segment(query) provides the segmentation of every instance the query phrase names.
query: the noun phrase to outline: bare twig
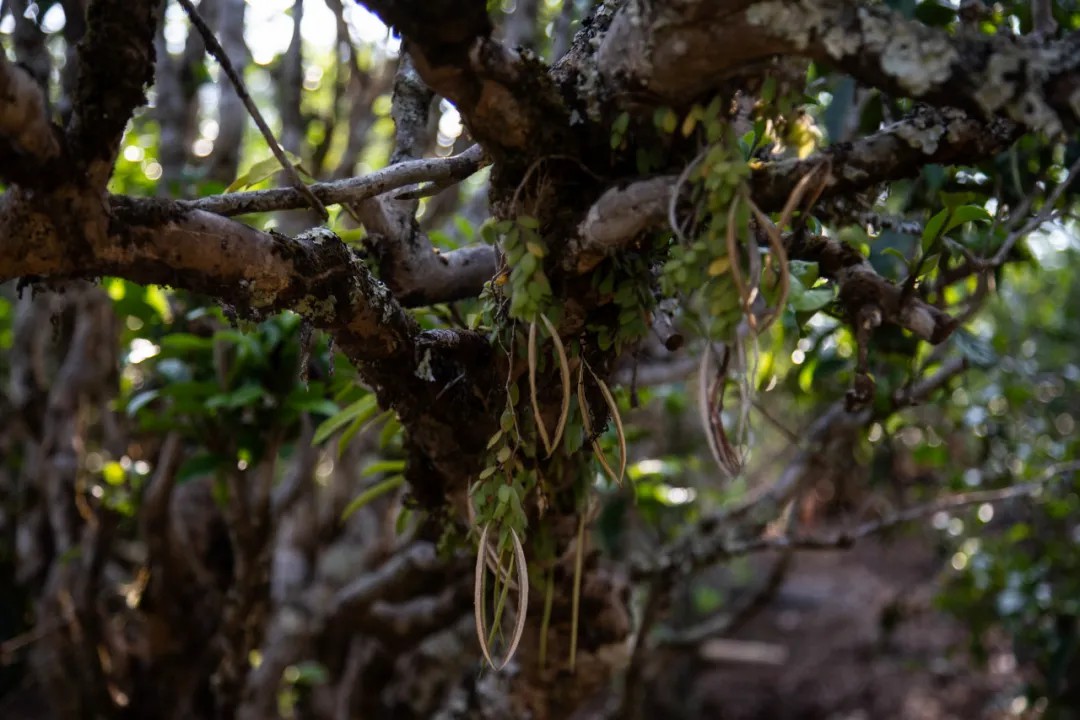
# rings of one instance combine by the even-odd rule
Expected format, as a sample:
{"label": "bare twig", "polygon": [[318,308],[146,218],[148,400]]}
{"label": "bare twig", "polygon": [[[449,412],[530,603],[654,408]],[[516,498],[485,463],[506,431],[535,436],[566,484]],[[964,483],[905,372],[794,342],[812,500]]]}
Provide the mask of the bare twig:
{"label": "bare twig", "polygon": [[757,589],[746,594],[731,611],[716,614],[697,624],[668,634],[660,640],[661,644],[672,646],[691,646],[700,644],[710,638],[729,634],[744,624],[767,604],[781,587],[794,555],[794,548],[784,548],[770,569],[765,580]]}
{"label": "bare twig", "polygon": [[203,37],[207,50],[217,61],[234,87],[259,129],[271,150],[281,165],[288,179],[324,221],[329,217],[325,207],[301,179],[249,94],[243,81],[215,36],[213,32],[200,15],[190,0],[178,0],[189,17],[193,25]]}
{"label": "bare twig", "polygon": [[1039,495],[1050,482],[1064,475],[1080,471],[1080,461],[1053,465],[1040,474],[1038,479],[1004,488],[958,494],[927,503],[914,506],[880,519],[864,523],[854,528],[827,535],[811,536],[786,536],[761,539],[755,549],[788,548],[816,550],[845,548],[853,545],[856,541],[912,521],[931,516],[939,512],[945,512],[988,503],[996,503],[1020,497],[1027,497]]}
{"label": "bare twig", "polygon": [[[474,173],[489,162],[480,146],[476,145],[453,157],[412,160],[394,164],[361,177],[304,186],[325,205],[353,203],[420,182],[427,181],[443,182],[460,180]],[[182,208],[203,210],[225,216],[234,216],[252,213],[303,208],[307,205],[304,194],[293,188],[275,188],[246,192],[227,193],[177,202]]]}
{"label": "bare twig", "polygon": [[990,258],[975,261],[976,268],[982,270],[992,269],[1001,265],[1018,241],[1037,229],[1044,223],[1051,218],[1054,212],[1054,206],[1080,173],[1080,157],[1069,167],[1067,176],[1054,188],[1039,211],[1018,229],[1011,232],[997,252]]}

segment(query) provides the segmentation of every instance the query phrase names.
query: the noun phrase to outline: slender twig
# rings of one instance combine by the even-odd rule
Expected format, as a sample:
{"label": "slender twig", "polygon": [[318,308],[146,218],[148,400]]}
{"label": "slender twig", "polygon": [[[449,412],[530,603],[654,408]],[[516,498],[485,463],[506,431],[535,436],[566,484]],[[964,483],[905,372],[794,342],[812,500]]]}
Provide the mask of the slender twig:
{"label": "slender twig", "polygon": [[1037,495],[1043,491],[1050,482],[1065,474],[1080,471],[1080,461],[1052,465],[1035,480],[998,489],[957,494],[931,502],[914,506],[880,519],[863,523],[853,529],[843,530],[829,535],[762,538],[754,549],[792,548],[814,550],[840,549],[853,545],[856,541],[906,523],[944,512],[982,504],[997,503],[1012,499]]}
{"label": "slender twig", "polygon": [[1019,240],[1036,230],[1052,216],[1057,202],[1080,173],[1080,157],[1069,168],[1066,176],[1054,189],[1049,195],[1038,213],[1022,226],[1010,234],[997,252],[990,258],[976,261],[976,267],[983,270],[996,268],[1003,263],[1012,249]]}
{"label": "slender twig", "polygon": [[224,49],[190,0],[178,0],[193,24],[203,37],[207,50],[217,61],[228,78],[261,132],[271,150],[281,165],[289,181],[301,194],[324,221],[329,217],[326,208],[301,179],[249,94],[241,77],[229,59]]}
{"label": "slender twig", "polygon": [[943,363],[940,369],[933,375],[923,378],[897,391],[893,397],[892,409],[896,410],[916,404],[921,400],[946,384],[954,377],[964,372],[969,367],[966,358],[960,357],[954,357]]}
{"label": "slender twig", "polygon": [[690,646],[697,645],[712,637],[730,635],[738,628],[746,623],[769,603],[782,585],[794,555],[794,547],[784,548],[770,569],[765,580],[758,588],[742,597],[733,609],[727,612],[713,615],[702,622],[666,635],[659,640],[660,644],[667,646]]}
{"label": "slender twig", "polygon": [[771,412],[765,405],[755,398],[752,402],[754,408],[772,425],[793,445],[802,446],[803,440],[774,415]]}
{"label": "slender twig", "polygon": [[0,667],[11,665],[15,660],[14,654],[19,650],[43,639],[63,626],[64,622],[60,619],[54,619],[48,622],[40,622],[31,629],[0,644]]}
{"label": "slender twig", "polygon": [[[364,176],[309,185],[307,189],[326,205],[353,203],[424,181],[447,182],[461,180],[489,163],[481,146],[475,145],[456,156],[405,161],[381,169]],[[286,187],[215,195],[189,200],[181,200],[176,203],[185,209],[201,210],[229,217],[251,213],[298,209],[308,205],[303,194],[297,189]]]}

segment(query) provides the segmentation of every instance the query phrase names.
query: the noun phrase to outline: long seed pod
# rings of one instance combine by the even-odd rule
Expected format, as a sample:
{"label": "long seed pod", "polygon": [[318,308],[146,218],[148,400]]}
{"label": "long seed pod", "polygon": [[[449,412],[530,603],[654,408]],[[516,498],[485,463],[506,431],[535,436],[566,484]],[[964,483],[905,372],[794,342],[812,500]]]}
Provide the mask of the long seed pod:
{"label": "long seed pod", "polygon": [[563,344],[555,327],[545,315],[541,314],[540,317],[552,337],[559,363],[563,394],[560,415],[554,434],[551,439],[551,447],[548,451],[548,457],[558,446],[568,419],[571,395],[571,379],[568,358]]}
{"label": "long seed pod", "polygon": [[577,386],[577,395],[584,433],[589,437],[590,445],[595,456],[607,476],[615,483],[619,484],[619,477],[608,461],[598,440],[592,437],[593,433],[591,418],[585,394],[583,381],[585,368],[585,363],[582,359]]}
{"label": "long seed pod", "polygon": [[770,248],[776,260],[780,272],[779,291],[774,310],[770,313],[757,329],[758,334],[763,333],[782,313],[788,295],[790,282],[786,250],[778,229],[751,199],[747,198],[750,209],[769,239]]}
{"label": "long seed pod", "polygon": [[625,475],[628,457],[628,452],[623,423],[615,399],[604,381],[595,375],[590,368],[590,372],[596,381],[608,406],[615,426],[620,453],[620,466],[618,475],[617,484],[621,486]]}
{"label": "long seed pod", "polygon": [[515,627],[506,656],[499,668],[500,670],[506,667],[514,655],[523,636],[528,608],[529,583],[526,558],[522,544],[514,528],[510,528],[511,538],[515,556],[515,563],[518,577],[519,599]]}
{"label": "long seed pod", "polygon": [[703,353],[699,373],[698,401],[699,413],[703,431],[707,439],[711,455],[719,469],[729,478],[736,477],[741,470],[741,462],[728,440],[722,421],[722,401],[726,382],[727,366],[730,355],[726,347],[722,365],[717,371],[713,371],[711,343],[707,343]]}
{"label": "long seed pod", "polygon": [[478,640],[485,659],[490,666],[494,667],[486,637],[485,613],[484,609],[485,579],[485,560],[487,545],[487,539],[490,523],[484,526],[480,537],[475,568],[474,591],[474,616]]}
{"label": "long seed pod", "polygon": [[513,657],[523,636],[528,607],[529,585],[527,563],[522,543],[516,532],[510,528],[514,557],[514,564],[517,575],[518,605],[514,631],[510,641],[506,656],[500,664],[496,665],[491,656],[485,617],[485,559],[488,548],[489,523],[481,532],[475,568],[474,593],[474,616],[478,640],[485,659],[490,666],[498,671],[504,669]]}
{"label": "long seed pod", "polygon": [[536,380],[537,370],[537,339],[536,334],[537,330],[535,321],[529,325],[528,344],[528,370],[531,402],[536,426],[547,455],[551,455],[553,448],[541,414],[538,397]]}

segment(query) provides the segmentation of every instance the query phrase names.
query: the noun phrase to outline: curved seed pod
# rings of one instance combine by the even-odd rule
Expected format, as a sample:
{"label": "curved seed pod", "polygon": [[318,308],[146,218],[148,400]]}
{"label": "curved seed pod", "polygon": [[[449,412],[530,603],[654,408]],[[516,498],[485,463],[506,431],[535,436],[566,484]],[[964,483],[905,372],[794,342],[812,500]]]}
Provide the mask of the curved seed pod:
{"label": "curved seed pod", "polygon": [[[616,430],[620,453],[620,469],[618,474],[615,478],[616,483],[621,486],[624,478],[627,464],[628,452],[623,423],[615,400],[606,383],[594,373],[590,366],[589,371],[599,388],[610,411]],[[601,463],[608,469],[610,474],[615,475],[610,471],[605,460],[601,458]]]}
{"label": "curved seed pod", "polygon": [[529,583],[526,558],[522,544],[514,528],[510,528],[511,537],[515,556],[515,564],[517,569],[519,592],[519,601],[515,627],[506,656],[499,668],[500,670],[506,667],[514,655],[523,636],[528,606]]}
{"label": "curved seed pod", "polygon": [[545,315],[541,314],[540,317],[551,335],[559,362],[563,393],[560,415],[554,434],[551,439],[551,447],[548,452],[549,457],[559,444],[568,418],[571,393],[571,380],[568,360],[564,346],[555,327]]}
{"label": "curved seed pod", "polygon": [[490,522],[483,529],[480,537],[475,568],[474,593],[474,615],[477,634],[482,652],[487,662],[491,667],[495,667],[491,657],[486,638],[486,629],[484,616],[485,566],[485,560],[487,545],[487,538],[490,526]]}
{"label": "curved seed pod", "polygon": [[537,368],[537,349],[536,326],[535,320],[529,325],[528,344],[528,369],[531,404],[537,429],[546,452],[549,457],[553,450],[551,442],[541,414],[539,405],[536,380]]}

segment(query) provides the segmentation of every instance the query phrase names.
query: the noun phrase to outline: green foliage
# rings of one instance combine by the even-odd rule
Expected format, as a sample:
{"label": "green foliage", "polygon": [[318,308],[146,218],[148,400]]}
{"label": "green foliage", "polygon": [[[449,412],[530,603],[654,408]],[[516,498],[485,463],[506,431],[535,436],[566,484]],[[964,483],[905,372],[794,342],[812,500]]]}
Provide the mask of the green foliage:
{"label": "green foliage", "polygon": [[[1037,668],[1027,692],[1032,704],[1044,697],[1054,709],[1075,680],[1080,663],[1080,562],[1080,469],[1066,470],[1080,455],[1080,435],[1076,431],[1080,401],[1080,367],[1075,350],[1080,341],[1076,313],[1080,305],[1080,286],[1071,270],[1080,254],[1074,247],[1040,268],[1014,269],[1002,297],[993,303],[979,351],[984,370],[943,408],[955,431],[969,437],[963,465],[948,457],[934,458],[959,489],[1003,487],[1022,482],[1043,480],[1048,469],[1064,468],[1035,501],[997,507],[983,506],[941,521],[944,544],[949,548],[953,572],[939,602],[971,627],[972,650],[987,659],[987,644],[994,629],[1003,628],[1013,640],[1015,653]],[[970,347],[973,339],[964,337],[963,344]]]}
{"label": "green foliage", "polygon": [[510,298],[509,317],[530,322],[536,319],[537,315],[547,311],[552,301],[552,289],[544,271],[544,260],[548,254],[547,247],[539,231],[539,223],[536,218],[526,215],[520,215],[513,220],[506,220],[489,224],[481,232],[486,241],[500,243],[509,273],[501,275],[498,281]]}
{"label": "green foliage", "polygon": [[[275,316],[244,332],[224,326],[219,312],[197,308],[169,325],[161,323],[155,336],[136,338],[124,377],[127,388],[122,399],[127,413],[138,423],[139,430],[150,433],[180,432],[182,436],[207,448],[209,452],[194,455],[181,470],[181,478],[224,465],[251,464],[259,460],[274,430],[286,435],[293,435],[303,414],[332,415],[338,407],[331,399],[333,382],[329,380],[329,354],[325,340],[314,341],[305,360],[300,344],[301,318],[290,313]],[[145,307],[153,308],[153,293],[144,294]],[[130,300],[126,287],[120,301]],[[302,379],[302,370],[306,370],[307,380]],[[155,316],[141,311],[149,319]]]}
{"label": "green foliage", "polygon": [[[741,248],[744,231],[749,226],[750,208],[739,197],[750,169],[739,149],[720,143],[711,146],[702,158],[699,170],[690,177],[695,181],[702,221],[695,236],[684,241],[678,240],[672,246],[661,276],[661,290],[666,295],[683,297],[684,308],[713,339],[729,338],[743,316],[743,305],[732,271],[733,262],[741,265],[743,258],[731,258],[729,251],[729,232]],[[757,252],[756,242],[751,242],[749,252]]]}

